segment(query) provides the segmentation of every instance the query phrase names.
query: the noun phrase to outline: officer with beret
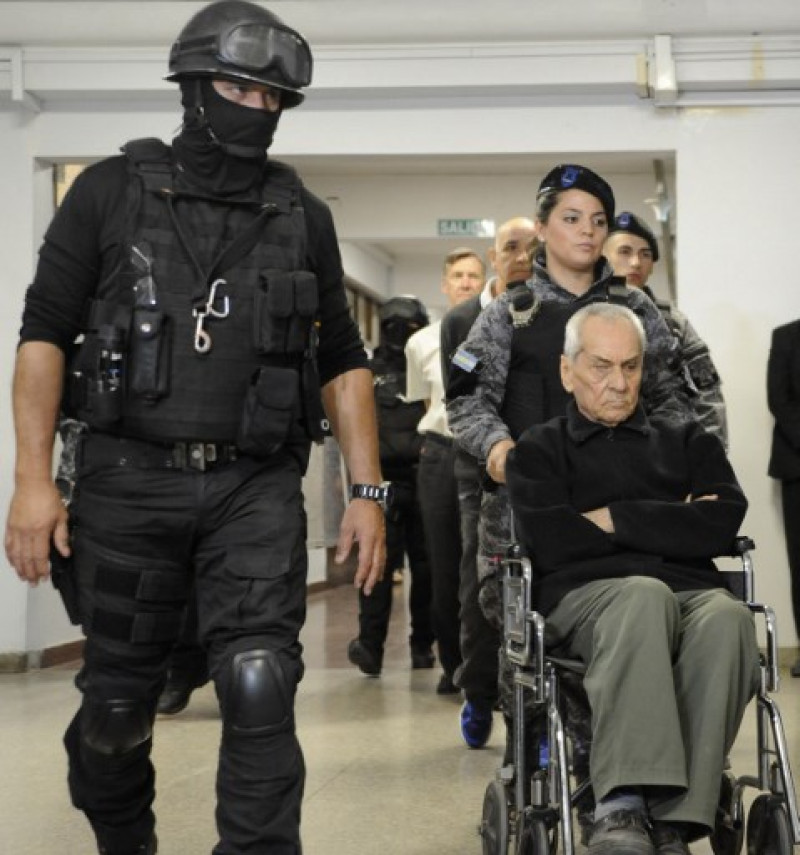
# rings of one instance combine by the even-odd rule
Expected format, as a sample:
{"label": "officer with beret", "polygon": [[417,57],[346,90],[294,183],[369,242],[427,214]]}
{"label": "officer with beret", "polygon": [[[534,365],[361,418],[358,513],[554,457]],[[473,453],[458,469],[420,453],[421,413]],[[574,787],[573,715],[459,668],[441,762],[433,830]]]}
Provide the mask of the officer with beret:
{"label": "officer with beret", "polygon": [[[327,206],[305,189],[293,170],[266,155],[282,113],[299,105],[312,76],[312,54],[304,38],[259,4],[222,0],[204,7],[190,19],[171,48],[168,79],[179,84],[184,124],[170,147],[155,139],[133,140],[117,155],[87,168],[75,181],[46,234],[33,284],[28,288],[14,379],[13,403],[17,444],[16,483],[6,527],[5,554],[20,579],[34,586],[49,577],[49,551],[72,560],[79,619],[86,637],[84,663],[76,682],[83,700],[65,735],[72,802],[86,814],[103,855],[153,855],[157,849],[154,812],[155,772],[150,759],[154,715],[191,583],[195,584],[200,635],[218,698],[223,722],[218,766],[215,855],[297,855],[305,762],[295,733],[294,697],[303,672],[299,634],[305,618],[307,559],[301,479],[312,442],[333,428],[349,469],[355,497],[344,513],[336,555],[341,562],[358,543],[357,585],[371,591],[383,571],[384,524],[371,373],[358,331],[349,314],[335,229]],[[88,427],[79,440],[74,491],[68,514],[50,472],[59,408]]]}
{"label": "officer with beret", "polygon": [[721,380],[713,362],[708,347],[683,313],[669,302],[656,297],[647,284],[655,263],[659,260],[659,248],[655,235],[642,218],[625,210],[616,217],[611,225],[603,250],[616,275],[624,277],[627,285],[644,291],[657,306],[676,341],[689,402],[697,420],[710,432],[716,435],[728,448],[726,409],[721,389]]}

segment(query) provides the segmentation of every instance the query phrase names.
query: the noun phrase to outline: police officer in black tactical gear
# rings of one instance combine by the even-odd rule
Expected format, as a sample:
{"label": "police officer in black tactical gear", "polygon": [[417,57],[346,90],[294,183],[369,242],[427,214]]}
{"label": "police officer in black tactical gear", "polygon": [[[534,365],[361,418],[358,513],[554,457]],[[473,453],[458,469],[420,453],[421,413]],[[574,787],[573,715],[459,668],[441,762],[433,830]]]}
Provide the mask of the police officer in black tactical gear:
{"label": "police officer in black tactical gear", "polygon": [[[342,562],[357,540],[359,555],[354,582],[369,592],[381,575],[384,556],[382,494],[371,375],[361,340],[348,311],[336,236],[328,208],[304,188],[292,169],[266,157],[282,111],[299,105],[312,74],[312,54],[303,38],[262,7],[238,0],[223,0],[203,8],[189,21],[171,49],[168,78],[180,84],[184,125],[170,148],[153,139],[129,142],[121,155],[91,166],[78,177],[46,233],[34,282],[27,292],[13,392],[17,447],[16,482],[5,535],[6,556],[20,578],[34,585],[48,577],[50,543],[61,557],[71,556],[80,623],[86,636],[84,664],[76,682],[83,700],[65,735],[72,801],[89,819],[101,854],[155,854],[154,770],[150,760],[154,714],[190,585],[196,585],[199,629],[223,719],[218,769],[215,855],[297,855],[304,766],[294,724],[294,695],[303,670],[298,636],[305,617],[307,559],[301,481],[312,440],[321,439],[329,421],[349,468],[355,498],[345,511],[336,555]],[[67,415],[88,425],[79,442],[74,492],[68,514],[50,474],[54,432],[61,405]]]}
{"label": "police officer in black tactical gear", "polygon": [[386,512],[387,573],[368,596],[361,592],[359,596],[359,635],[348,645],[348,658],[368,676],[380,675],[392,606],[392,571],[402,568],[407,554],[411,579],[409,598],[411,629],[409,640],[412,669],[432,668],[434,664],[431,607],[431,574],[425,544],[423,523],[417,495],[417,469],[423,438],[416,429],[426,410],[423,401],[405,403],[406,375],[405,345],[410,336],[430,323],[427,312],[421,301],[412,296],[398,296],[388,300],[379,310],[380,338],[371,362],[374,377],[381,469],[392,485],[392,501]]}
{"label": "police officer in black tactical gear", "polygon": [[727,449],[728,443],[726,409],[721,387],[721,381],[707,345],[697,332],[684,313],[668,301],[658,298],[648,285],[648,280],[659,257],[659,247],[654,233],[642,219],[629,211],[622,211],[611,223],[603,251],[617,276],[625,277],[626,285],[643,290],[657,306],[676,342],[680,367],[690,406],[697,420],[708,431],[718,436]]}

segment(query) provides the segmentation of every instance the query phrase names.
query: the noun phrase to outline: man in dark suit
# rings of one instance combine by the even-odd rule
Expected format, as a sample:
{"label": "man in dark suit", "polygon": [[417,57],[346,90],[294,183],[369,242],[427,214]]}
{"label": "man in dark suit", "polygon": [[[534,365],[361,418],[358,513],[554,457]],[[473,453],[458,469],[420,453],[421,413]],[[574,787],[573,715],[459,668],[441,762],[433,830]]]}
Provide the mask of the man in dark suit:
{"label": "man in dark suit", "polygon": [[[768,474],[781,481],[784,527],[790,572],[792,603],[797,634],[800,638],[800,319],[773,330],[767,373],[768,405],[775,421]],[[791,668],[792,677],[800,677],[800,655]]]}
{"label": "man in dark suit", "polygon": [[[456,685],[464,691],[465,702],[461,715],[462,736],[469,748],[482,748],[489,739],[492,726],[492,711],[497,699],[499,633],[485,618],[478,600],[479,587],[477,570],[478,526],[481,490],[478,460],[457,447],[454,467],[458,490],[462,546],[462,554],[459,572],[460,632],[461,664],[455,674]],[[451,356],[465,339],[481,311],[513,282],[526,280],[531,274],[531,261],[535,239],[535,226],[532,220],[524,217],[515,217],[505,222],[497,229],[494,245],[488,250],[488,259],[495,273],[487,282],[482,292],[451,309],[441,321],[441,352],[445,385],[449,372]]]}

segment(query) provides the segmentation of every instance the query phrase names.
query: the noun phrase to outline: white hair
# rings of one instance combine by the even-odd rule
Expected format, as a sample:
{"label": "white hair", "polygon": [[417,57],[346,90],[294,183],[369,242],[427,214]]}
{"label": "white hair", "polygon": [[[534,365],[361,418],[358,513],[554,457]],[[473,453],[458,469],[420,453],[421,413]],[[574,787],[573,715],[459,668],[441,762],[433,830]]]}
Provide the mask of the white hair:
{"label": "white hair", "polygon": [[583,327],[587,319],[591,317],[596,317],[615,322],[622,320],[629,322],[637,334],[640,345],[641,353],[644,354],[646,347],[646,336],[644,328],[638,316],[629,308],[620,304],[607,302],[593,302],[583,307],[570,317],[566,325],[563,352],[568,359],[574,360],[583,348]]}

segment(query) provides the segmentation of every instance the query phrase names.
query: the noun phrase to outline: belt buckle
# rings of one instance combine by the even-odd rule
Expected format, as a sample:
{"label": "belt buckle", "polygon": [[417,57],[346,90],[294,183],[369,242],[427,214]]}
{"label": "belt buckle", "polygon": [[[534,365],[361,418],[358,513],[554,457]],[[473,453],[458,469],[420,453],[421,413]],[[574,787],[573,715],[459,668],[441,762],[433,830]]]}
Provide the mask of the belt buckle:
{"label": "belt buckle", "polygon": [[205,471],[206,467],[206,452],[207,444],[200,442],[187,443],[187,465],[190,467],[199,471]]}

